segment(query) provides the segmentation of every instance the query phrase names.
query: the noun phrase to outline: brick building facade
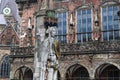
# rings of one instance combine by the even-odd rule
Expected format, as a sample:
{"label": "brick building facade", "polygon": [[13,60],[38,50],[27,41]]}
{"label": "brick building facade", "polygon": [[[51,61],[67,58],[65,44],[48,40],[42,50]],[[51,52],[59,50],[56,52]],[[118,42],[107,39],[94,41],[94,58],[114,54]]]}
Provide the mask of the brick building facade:
{"label": "brick building facade", "polygon": [[[58,17],[58,35],[57,35],[60,42],[61,50],[61,56],[59,60],[59,71],[58,76],[60,80],[89,80],[115,80],[113,79],[119,80],[120,74],[120,59],[119,61],[120,56],[119,51],[120,44],[119,37],[119,16],[118,18],[117,13],[119,10],[119,1],[117,0],[68,0],[65,0],[61,1],[55,1],[54,6],[54,8],[56,12],[56,17]],[[22,48],[12,48],[15,49],[11,51],[12,65],[10,73],[10,79],[20,79],[19,77],[23,77],[21,79],[28,79],[28,75],[29,76],[29,80],[32,80],[34,72],[33,64],[34,65],[33,59],[34,57],[34,48],[28,47],[24,47]],[[23,24],[24,29],[26,32],[26,29],[28,17],[32,17],[32,20],[34,20],[33,13],[34,13],[36,8],[26,8],[28,9],[23,9],[23,13],[22,17],[24,18],[22,22],[26,21]],[[35,1],[34,5],[33,3],[28,4],[31,6],[37,7],[37,3]],[[30,75],[25,73],[30,72]],[[36,25],[33,26],[36,27]],[[21,74],[24,73],[24,75]]]}

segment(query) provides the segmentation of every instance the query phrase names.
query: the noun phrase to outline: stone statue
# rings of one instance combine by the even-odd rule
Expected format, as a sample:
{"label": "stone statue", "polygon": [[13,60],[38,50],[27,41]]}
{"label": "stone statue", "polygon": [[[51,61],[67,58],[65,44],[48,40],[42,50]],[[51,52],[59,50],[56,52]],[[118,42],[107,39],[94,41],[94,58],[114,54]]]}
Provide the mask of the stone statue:
{"label": "stone statue", "polygon": [[95,21],[98,21],[98,10],[96,10],[94,16]]}
{"label": "stone statue", "polygon": [[58,57],[59,57],[57,53],[56,55],[57,51],[55,50],[55,46],[56,47],[54,43],[55,43],[55,38],[54,38],[56,34],[56,32],[55,27],[49,27],[47,31],[49,34],[49,39],[50,43],[49,47],[50,45],[49,49],[50,53],[48,55],[48,59],[47,63],[48,61],[47,68],[47,73],[48,71],[46,78],[48,80],[57,80],[57,74],[58,70],[57,72],[58,66]]}
{"label": "stone statue", "polygon": [[53,0],[38,0],[38,8],[39,10],[48,9],[53,9]]}
{"label": "stone statue", "polygon": [[54,0],[49,0],[48,8],[51,10],[53,10],[53,4],[54,6],[53,1]]}
{"label": "stone statue", "polygon": [[[48,28],[46,31],[43,27],[43,29],[40,28],[42,27],[38,28],[37,29],[37,34],[36,32],[37,37],[36,50],[37,48],[36,53],[35,57],[36,56],[35,60],[34,64],[35,62],[35,72],[34,77],[40,77],[35,79],[36,80],[47,80],[45,79],[50,80],[55,80],[57,79],[57,75],[58,61],[58,60],[60,49],[59,52],[56,48],[58,43],[57,41],[55,45],[54,44],[55,40],[54,36],[55,38],[56,32],[55,27],[48,27]],[[59,54],[56,54],[57,53]]]}
{"label": "stone statue", "polygon": [[38,4],[37,9],[38,7],[38,12],[40,10],[41,6],[43,0],[37,0]]}
{"label": "stone statue", "polygon": [[93,32],[94,40],[99,40],[100,36],[100,30],[99,23],[98,10],[95,10],[94,19],[95,24],[93,30],[94,28]]}
{"label": "stone statue", "polygon": [[38,0],[38,10],[47,9],[48,8],[47,3],[48,5],[48,1],[46,0]]}
{"label": "stone statue", "polygon": [[73,13],[71,13],[70,16],[70,21],[69,34],[69,43],[73,43],[74,41],[74,24],[73,17]]}

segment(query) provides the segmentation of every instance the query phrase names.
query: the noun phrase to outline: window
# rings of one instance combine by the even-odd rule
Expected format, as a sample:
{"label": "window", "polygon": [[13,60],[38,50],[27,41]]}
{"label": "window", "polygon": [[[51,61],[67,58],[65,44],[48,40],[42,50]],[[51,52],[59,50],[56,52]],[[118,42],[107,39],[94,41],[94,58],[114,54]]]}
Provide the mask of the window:
{"label": "window", "polygon": [[9,77],[10,67],[9,56],[7,56],[3,57],[3,58],[0,71],[0,77],[7,78]]}
{"label": "window", "polygon": [[102,28],[103,39],[107,41],[111,40],[115,40],[119,39],[119,23],[118,25],[119,21],[117,20],[118,18],[117,14],[118,10],[118,6],[104,6],[102,9],[102,22],[103,30]]}
{"label": "window", "polygon": [[57,13],[58,23],[58,35],[57,35],[59,39],[60,43],[66,43],[66,37],[67,31],[66,33],[67,23],[67,12],[63,12],[61,13]]}
{"label": "window", "polygon": [[82,9],[84,10],[81,9],[77,11],[77,41],[80,42],[84,42],[88,41],[92,39],[92,26],[91,13],[91,9]]}

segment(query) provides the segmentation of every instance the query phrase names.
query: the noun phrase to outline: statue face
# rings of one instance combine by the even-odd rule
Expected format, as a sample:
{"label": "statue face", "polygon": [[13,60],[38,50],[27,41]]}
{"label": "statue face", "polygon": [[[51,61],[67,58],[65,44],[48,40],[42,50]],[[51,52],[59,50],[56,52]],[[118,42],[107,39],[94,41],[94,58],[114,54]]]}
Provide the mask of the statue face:
{"label": "statue face", "polygon": [[49,27],[51,28],[47,28],[49,29],[45,32],[47,33],[51,32],[50,33],[53,38],[56,34],[57,33],[55,28],[53,27]]}
{"label": "statue face", "polygon": [[56,29],[53,27],[51,27],[51,35],[54,36],[56,35]]}

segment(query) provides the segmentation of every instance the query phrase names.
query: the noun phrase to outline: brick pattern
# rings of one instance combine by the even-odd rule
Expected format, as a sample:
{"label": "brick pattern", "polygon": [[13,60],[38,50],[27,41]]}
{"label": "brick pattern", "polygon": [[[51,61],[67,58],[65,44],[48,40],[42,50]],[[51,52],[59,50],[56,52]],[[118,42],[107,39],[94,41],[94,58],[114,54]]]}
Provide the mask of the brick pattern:
{"label": "brick pattern", "polygon": [[31,23],[32,27],[33,27],[31,32],[32,36],[32,46],[34,46],[34,40],[35,36],[34,35],[35,32],[34,29],[35,31],[34,26],[35,28],[34,21],[34,15],[33,14],[35,13],[37,6],[36,7],[37,3],[32,3],[26,8],[24,5],[23,9],[22,14],[23,12],[22,19],[22,34],[26,33],[26,35],[23,39],[22,41],[21,39],[21,46],[22,46],[26,47],[27,45],[27,40],[28,38],[27,37],[28,33],[27,35],[28,31],[28,20],[30,16],[31,18]]}
{"label": "brick pattern", "polygon": [[[73,44],[69,46],[64,46],[65,48],[61,50],[68,51],[66,50],[70,50],[70,52],[69,54],[65,54],[64,53],[61,57],[59,61],[60,62],[60,66],[59,71],[62,79],[60,80],[65,80],[67,70],[73,65],[76,64],[82,65],[83,66],[88,70],[90,78],[93,79],[94,79],[96,69],[100,66],[105,63],[108,63],[113,65],[119,68],[120,70],[120,62],[119,60],[120,56],[119,52],[115,54],[112,53],[108,54],[103,54],[102,52],[98,54],[86,54],[80,55],[82,54],[72,55],[70,53],[76,53],[74,52],[74,48],[76,48],[78,50],[84,50],[82,51],[87,50],[87,46],[89,46],[89,50],[90,49],[97,46],[97,44],[95,43],[96,46],[94,46],[94,43],[93,45],[93,46],[92,46],[88,44],[82,45],[84,44],[80,45],[79,44],[79,49],[78,49],[78,45],[77,47]],[[68,28],[69,30],[70,17],[72,11],[74,16],[74,18],[73,19],[75,23],[76,21],[76,16],[75,11],[78,7],[83,5],[82,0],[71,0],[74,2],[64,2],[60,3],[56,2],[54,5],[55,9],[63,7],[64,8],[68,10]],[[32,21],[33,19],[33,14],[35,11],[35,7],[37,3],[35,5],[31,4],[32,8],[26,9],[23,10],[23,16],[22,14],[23,22],[25,19],[25,21],[22,26],[23,30],[23,31],[27,31],[27,23],[28,17],[32,16]],[[94,11],[96,11],[96,9],[100,12],[100,1],[102,0],[86,0],[86,4],[90,4],[93,10],[93,18],[95,13]],[[22,61],[22,65],[24,65],[29,66],[33,69],[34,68],[30,66],[32,65],[34,64],[32,63],[30,63],[30,64],[24,61],[21,60],[23,59],[15,59],[17,60],[13,62],[13,69],[16,69],[14,70],[12,71],[15,72],[15,71],[20,65],[21,67],[20,61]],[[106,49],[107,47],[112,48],[118,48],[114,46],[116,46],[116,44],[113,45],[111,44],[107,45],[106,44]],[[102,21],[101,23],[101,17],[100,19],[101,14],[98,14],[99,20],[100,26],[99,24],[100,30],[102,25],[101,26]],[[73,30],[75,34],[76,27],[76,24],[75,24]],[[98,49],[104,48],[103,42],[102,44],[99,44],[103,46],[102,47]],[[76,36],[74,36],[74,42],[75,44],[76,38]],[[93,26],[92,26],[93,28],[95,24],[94,23],[94,17],[93,20]],[[68,35],[68,37],[70,36],[71,38],[71,35]],[[93,37],[94,39],[94,35],[93,33]],[[100,37],[100,41],[102,41],[101,39]],[[70,41],[69,39],[68,42]],[[73,51],[71,51],[72,49]]]}
{"label": "brick pattern", "polygon": [[10,25],[6,26],[6,27],[0,35],[0,44],[5,45],[9,45],[14,44],[19,45],[19,38],[16,32],[13,28],[12,25],[8,24]]}

